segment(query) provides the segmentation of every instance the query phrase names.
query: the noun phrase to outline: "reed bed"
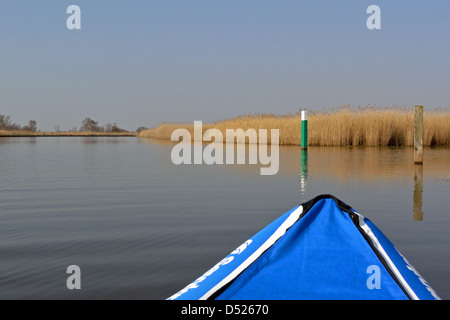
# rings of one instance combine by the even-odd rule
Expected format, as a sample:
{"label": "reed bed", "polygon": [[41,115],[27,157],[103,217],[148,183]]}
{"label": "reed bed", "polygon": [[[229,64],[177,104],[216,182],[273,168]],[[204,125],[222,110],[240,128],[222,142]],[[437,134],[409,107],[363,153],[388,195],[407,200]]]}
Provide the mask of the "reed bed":
{"label": "reed bed", "polygon": [[[387,108],[371,107],[362,107],[354,108],[347,106],[330,111],[308,112],[308,146],[413,146],[414,126],[414,110],[409,108],[391,107]],[[279,145],[301,145],[301,115],[297,114],[283,115],[266,114],[256,115],[251,114],[208,124],[203,123],[203,131],[212,128],[219,129],[225,138],[225,129],[255,129],[258,133],[258,129],[267,129],[270,136],[270,129],[279,129]],[[450,146],[450,110],[441,108],[430,110],[424,110],[424,146]],[[188,129],[193,139],[193,123],[185,124],[164,123],[156,128],[141,131],[137,137],[170,140],[173,130],[180,128]]]}

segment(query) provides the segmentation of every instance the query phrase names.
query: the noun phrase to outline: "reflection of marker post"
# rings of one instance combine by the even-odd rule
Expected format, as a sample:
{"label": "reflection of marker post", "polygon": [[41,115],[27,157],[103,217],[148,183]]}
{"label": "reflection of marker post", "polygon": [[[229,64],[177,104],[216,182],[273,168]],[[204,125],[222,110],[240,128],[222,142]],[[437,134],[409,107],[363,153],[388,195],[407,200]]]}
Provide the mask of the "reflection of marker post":
{"label": "reflection of marker post", "polygon": [[306,110],[302,110],[304,111],[301,111],[301,149],[306,150],[307,148],[308,131],[307,126],[307,114]]}
{"label": "reflection of marker post", "polygon": [[414,163],[417,164],[423,164],[423,106],[420,106],[416,105],[415,107],[414,118]]}
{"label": "reflection of marker post", "polygon": [[300,185],[301,191],[303,194],[306,190],[306,187],[308,175],[308,159],[307,150],[301,150],[301,161],[300,166],[301,164],[300,179]]}

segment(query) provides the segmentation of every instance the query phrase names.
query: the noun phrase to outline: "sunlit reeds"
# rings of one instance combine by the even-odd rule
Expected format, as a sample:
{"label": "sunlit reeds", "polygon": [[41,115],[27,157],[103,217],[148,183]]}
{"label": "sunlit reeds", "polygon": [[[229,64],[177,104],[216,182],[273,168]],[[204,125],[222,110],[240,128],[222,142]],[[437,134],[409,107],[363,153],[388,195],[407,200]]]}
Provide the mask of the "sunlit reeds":
{"label": "sunlit reeds", "polygon": [[[346,106],[331,111],[309,112],[308,117],[308,145],[315,146],[413,146],[414,124],[414,108],[391,107],[387,108],[371,107],[362,107],[354,108]],[[209,128],[217,128],[225,135],[225,129],[256,129],[279,129],[279,145],[300,145],[301,131],[301,120],[300,113],[296,114],[286,115],[263,114],[259,115],[252,114],[207,124],[203,124],[203,131]],[[430,110],[424,109],[424,146],[450,146],[450,111],[446,109],[434,109]],[[172,131],[178,128],[189,129],[193,138],[193,124],[184,124],[164,123],[156,128],[141,131],[138,137],[170,140]]]}

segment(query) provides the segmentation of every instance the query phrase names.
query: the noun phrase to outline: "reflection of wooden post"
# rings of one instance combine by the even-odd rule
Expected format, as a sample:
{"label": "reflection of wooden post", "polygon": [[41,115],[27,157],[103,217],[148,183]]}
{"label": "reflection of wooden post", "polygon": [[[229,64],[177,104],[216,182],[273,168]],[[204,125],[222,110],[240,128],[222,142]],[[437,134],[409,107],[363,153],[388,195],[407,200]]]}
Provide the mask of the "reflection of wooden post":
{"label": "reflection of wooden post", "polygon": [[418,165],[416,166],[415,167],[414,184],[413,203],[413,219],[416,221],[422,221],[423,219],[423,213],[422,209],[423,199],[423,167],[422,165]]}
{"label": "reflection of wooden post", "polygon": [[414,118],[414,163],[417,164],[422,164],[423,162],[423,106],[420,106],[416,105],[415,107]]}

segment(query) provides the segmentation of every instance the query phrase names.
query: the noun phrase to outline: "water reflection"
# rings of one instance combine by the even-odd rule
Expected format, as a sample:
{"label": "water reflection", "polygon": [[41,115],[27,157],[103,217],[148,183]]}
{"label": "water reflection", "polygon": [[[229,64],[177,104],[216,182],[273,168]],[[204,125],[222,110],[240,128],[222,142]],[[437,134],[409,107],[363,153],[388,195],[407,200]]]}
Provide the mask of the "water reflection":
{"label": "water reflection", "polygon": [[36,142],[37,137],[29,137],[23,136],[25,137],[0,137],[0,144],[15,144],[20,143],[31,144],[35,144]]}
{"label": "water reflection", "polygon": [[[279,148],[279,172],[272,176],[260,176],[260,165],[241,164],[229,165],[174,165],[171,160],[171,150],[175,144],[167,141],[126,138],[58,138],[43,137],[32,140],[21,138],[0,141],[0,248],[1,256],[0,299],[22,299],[39,297],[44,299],[75,298],[61,282],[54,279],[61,267],[75,263],[90,270],[89,286],[76,297],[84,299],[165,299],[220,260],[249,237],[291,208],[322,193],[332,193],[372,220],[408,256],[412,258],[431,285],[444,298],[450,298],[447,271],[450,259],[448,201],[450,181],[450,148],[425,149],[423,172],[413,164],[412,148],[357,148],[309,147],[306,154],[297,146],[283,146]],[[427,213],[426,224],[413,221],[412,200],[420,218],[424,218],[422,210]],[[120,141],[126,142],[119,145],[110,145]]]}
{"label": "water reflection", "polygon": [[[413,221],[423,221],[423,179],[437,179],[441,181],[449,181],[450,177],[449,163],[450,153],[450,148],[427,149],[424,155],[427,166],[425,178],[422,166],[414,164],[411,158],[411,148],[363,148],[327,147],[311,147],[306,150],[302,150],[296,146],[280,146],[279,151],[279,170],[276,176],[284,178],[297,177],[302,202],[321,193],[329,193],[336,194],[348,192],[353,196],[378,198],[373,193],[376,188],[382,193],[400,196],[405,193],[411,196],[413,192]],[[246,176],[259,175],[259,165],[251,165],[247,164],[226,166],[222,165],[213,165],[215,173],[235,173]],[[175,144],[171,141],[147,139],[139,139],[139,143],[147,143],[167,148],[164,154],[169,157],[171,149]],[[168,165],[172,165],[169,158],[164,162]],[[248,145],[246,151],[248,159]],[[414,184],[410,183],[413,178]]]}
{"label": "water reflection", "polygon": [[[449,167],[450,149],[446,148],[434,149],[427,149],[424,155],[427,165],[425,173],[422,165],[414,165],[411,156],[411,148],[310,148],[306,151],[301,151],[300,148],[286,147],[280,149],[280,167],[279,176],[285,176],[297,173],[299,189],[302,200],[306,200],[320,193],[345,194],[345,200],[353,203],[357,200],[362,202],[376,201],[381,198],[390,197],[398,199],[404,196],[412,200],[408,201],[413,221],[422,221],[424,217],[424,211],[429,212],[431,208],[424,207],[423,196],[423,183],[429,180],[431,189],[426,189],[430,193],[436,195],[441,193],[443,189],[441,183],[448,184],[450,173]],[[436,185],[437,180],[441,184]]]}
{"label": "water reflection", "polygon": [[308,157],[307,150],[301,150],[300,170],[300,175],[299,173],[300,181],[300,190],[303,196],[305,194],[307,186],[308,170]]}
{"label": "water reflection", "polygon": [[[411,158],[411,148],[356,148],[334,147],[311,147],[306,150],[302,150],[296,146],[280,146],[279,151],[279,170],[275,176],[284,179],[296,178],[299,187],[300,197],[299,202],[306,201],[318,194],[329,193],[337,195],[341,194],[346,196],[345,200],[354,203],[355,197],[362,201],[375,201],[381,197],[391,196],[395,198],[406,196],[407,200],[413,193],[413,221],[423,221],[423,179],[443,181],[450,181],[449,161],[450,153],[450,148],[427,149],[424,155],[427,166],[427,170],[424,177],[423,166],[414,164]],[[210,172],[226,174],[233,173],[247,177],[260,174],[260,165],[249,165],[247,160],[246,164],[232,165],[206,165],[201,169]],[[155,144],[165,149],[163,153],[167,159],[163,159],[163,163],[170,166],[174,166],[170,159],[170,150],[176,144],[172,142],[149,139],[142,139],[138,142]],[[185,170],[184,165],[174,170]],[[436,187],[433,183],[430,192],[434,191]],[[246,161],[248,158],[248,145],[246,151]],[[407,205],[411,208],[410,199]],[[210,171],[205,167],[211,167]]]}
{"label": "water reflection", "polygon": [[21,137],[0,137],[0,144],[36,144],[38,141],[42,143],[43,142],[51,144],[58,143],[79,143],[81,142],[85,144],[110,144],[123,143],[135,139],[134,137],[122,136],[92,136],[86,135],[88,136],[43,136],[29,137],[25,136]]}
{"label": "water reflection", "polygon": [[[98,143],[105,144],[114,144],[126,142],[128,137],[110,137],[104,136],[106,137],[96,136],[85,136],[83,137],[74,137],[76,138],[70,137],[74,140],[79,139],[85,144],[100,144]],[[57,138],[67,139],[67,137],[59,137]]]}
{"label": "water reflection", "polygon": [[423,213],[422,209],[423,199],[423,165],[415,165],[414,185],[413,200],[413,219],[416,221],[422,221],[423,219]]}

